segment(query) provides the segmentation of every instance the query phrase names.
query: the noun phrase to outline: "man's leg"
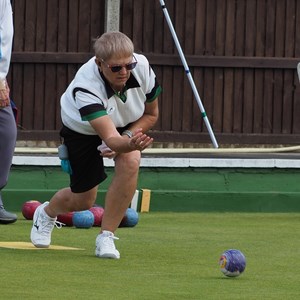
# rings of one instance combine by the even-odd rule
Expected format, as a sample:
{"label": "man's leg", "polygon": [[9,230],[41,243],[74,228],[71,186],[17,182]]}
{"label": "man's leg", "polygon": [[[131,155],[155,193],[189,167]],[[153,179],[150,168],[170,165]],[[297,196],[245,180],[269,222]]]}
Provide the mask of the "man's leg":
{"label": "man's leg", "polygon": [[115,164],[115,173],[106,195],[105,200],[105,209],[102,221],[102,230],[107,230],[113,232],[117,229],[121,221],[125,214],[127,208],[128,208],[136,190],[137,184],[140,161],[141,155],[139,151],[133,151],[133,152],[121,154],[116,157]]}
{"label": "man's leg", "polygon": [[0,109],[0,170],[0,224],[6,224],[15,222],[17,219],[16,215],[6,211],[3,204],[1,196],[1,191],[7,183],[10,170],[15,147],[17,134],[17,130],[14,116],[12,110],[10,106]]}
{"label": "man's leg", "polygon": [[86,210],[92,207],[95,202],[97,194],[98,186],[95,187],[88,191],[81,193],[73,193],[70,188],[65,188],[60,190],[54,195],[50,201],[48,206],[45,207],[45,212],[51,217],[57,217],[57,215],[69,212],[77,211]]}
{"label": "man's leg", "polygon": [[119,239],[114,236],[115,229],[116,230],[125,214],[126,210],[131,202],[137,186],[138,175],[141,155],[138,151],[118,155],[115,160],[115,173],[106,195],[105,202],[105,209],[101,225],[102,229],[100,234],[96,237],[96,245],[95,256],[102,258],[120,259],[120,252],[115,248],[114,239]]}

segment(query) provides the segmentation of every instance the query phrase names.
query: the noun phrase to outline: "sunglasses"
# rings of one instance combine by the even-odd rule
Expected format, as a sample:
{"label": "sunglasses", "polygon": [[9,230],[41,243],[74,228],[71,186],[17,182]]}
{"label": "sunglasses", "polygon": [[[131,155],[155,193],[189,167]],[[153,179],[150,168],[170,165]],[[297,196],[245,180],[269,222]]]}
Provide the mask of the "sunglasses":
{"label": "sunglasses", "polygon": [[125,69],[129,71],[132,70],[136,67],[137,63],[136,58],[133,56],[135,60],[136,61],[127,64],[121,65],[111,65],[107,64],[102,58],[101,61],[114,73],[119,72],[123,69],[121,68],[127,68]]}

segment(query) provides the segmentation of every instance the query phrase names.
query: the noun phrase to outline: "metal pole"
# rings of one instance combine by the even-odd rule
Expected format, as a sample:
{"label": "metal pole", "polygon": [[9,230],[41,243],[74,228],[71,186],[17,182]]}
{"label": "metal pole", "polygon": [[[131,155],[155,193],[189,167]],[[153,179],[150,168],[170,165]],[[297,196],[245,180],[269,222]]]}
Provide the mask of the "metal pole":
{"label": "metal pole", "polygon": [[205,123],[214,147],[218,149],[218,144],[215,137],[212,129],[206,114],[205,110],[198,92],[191,74],[187,63],[183,52],[177,37],[176,33],[169,15],[164,1],[160,0],[160,2],[162,9],[170,30],[177,49],[178,51],[183,65],[188,78],[195,97],[198,105],[202,114],[203,119]]}

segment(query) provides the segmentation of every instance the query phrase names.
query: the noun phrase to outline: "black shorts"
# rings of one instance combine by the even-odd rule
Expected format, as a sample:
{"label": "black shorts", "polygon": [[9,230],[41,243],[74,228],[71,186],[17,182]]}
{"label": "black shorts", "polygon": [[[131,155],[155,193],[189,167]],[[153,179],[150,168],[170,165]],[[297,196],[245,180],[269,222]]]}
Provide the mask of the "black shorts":
{"label": "black shorts", "polygon": [[100,153],[96,148],[103,142],[98,135],[86,135],[78,133],[70,129],[65,126],[64,125],[60,132],[60,134],[68,150],[70,164],[72,169],[72,175],[70,175],[70,187],[73,193],[80,193],[85,192],[91,189],[105,180],[107,176],[104,169],[103,158]]}

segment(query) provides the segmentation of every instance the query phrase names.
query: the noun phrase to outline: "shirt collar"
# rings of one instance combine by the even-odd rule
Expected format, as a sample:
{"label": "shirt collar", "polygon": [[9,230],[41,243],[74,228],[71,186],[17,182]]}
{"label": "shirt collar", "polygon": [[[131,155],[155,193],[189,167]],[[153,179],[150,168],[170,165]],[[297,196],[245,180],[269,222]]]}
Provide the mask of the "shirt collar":
{"label": "shirt collar", "polygon": [[[125,89],[125,91],[129,89],[134,88],[140,87],[140,85],[134,76],[132,72],[131,71],[130,76],[125,85],[124,91]],[[107,95],[108,99],[115,95],[115,93],[114,91],[105,77],[103,73],[99,70],[100,75],[104,82]]]}

